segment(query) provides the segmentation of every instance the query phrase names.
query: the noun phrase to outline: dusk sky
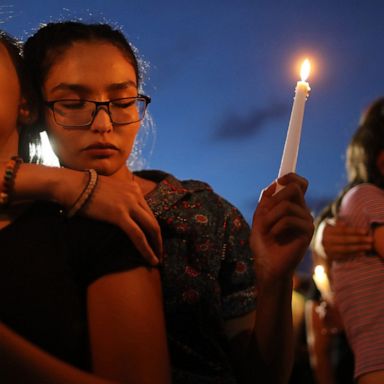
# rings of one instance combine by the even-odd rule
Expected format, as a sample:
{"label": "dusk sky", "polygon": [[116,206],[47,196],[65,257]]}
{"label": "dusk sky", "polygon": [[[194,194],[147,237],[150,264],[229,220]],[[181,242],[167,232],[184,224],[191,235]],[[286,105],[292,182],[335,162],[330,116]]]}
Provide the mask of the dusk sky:
{"label": "dusk sky", "polygon": [[207,181],[215,190],[237,206],[249,222],[261,189],[271,182],[277,175],[286,134],[300,63],[306,56],[311,60],[312,70],[309,81],[312,90],[306,106],[297,172],[309,179],[308,201],[313,205],[322,204],[335,196],[345,182],[344,154],[347,143],[357,126],[360,113],[370,102],[384,93],[384,7],[382,1],[331,0],[314,2],[298,0],[285,1],[257,0],[194,0],[112,0],[52,1],[0,0],[0,27],[23,40],[41,23],[69,19],[81,19],[87,22],[107,21],[121,27],[149,66],[144,91],[153,98],[149,109],[157,129],[145,152],[150,168],[166,170],[181,178],[192,178]]}

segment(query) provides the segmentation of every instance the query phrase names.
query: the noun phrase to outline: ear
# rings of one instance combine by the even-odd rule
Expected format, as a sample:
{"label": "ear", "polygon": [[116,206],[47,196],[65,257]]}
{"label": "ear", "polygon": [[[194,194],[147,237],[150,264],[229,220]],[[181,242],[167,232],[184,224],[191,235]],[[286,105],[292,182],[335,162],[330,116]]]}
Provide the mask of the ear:
{"label": "ear", "polygon": [[384,175],[384,150],[381,150],[378,156],[376,161],[376,165],[381,174]]}
{"label": "ear", "polygon": [[37,121],[37,116],[38,116],[36,108],[35,108],[29,103],[27,101],[24,97],[22,97],[20,102],[19,109],[18,122],[21,124],[28,125],[32,124]]}

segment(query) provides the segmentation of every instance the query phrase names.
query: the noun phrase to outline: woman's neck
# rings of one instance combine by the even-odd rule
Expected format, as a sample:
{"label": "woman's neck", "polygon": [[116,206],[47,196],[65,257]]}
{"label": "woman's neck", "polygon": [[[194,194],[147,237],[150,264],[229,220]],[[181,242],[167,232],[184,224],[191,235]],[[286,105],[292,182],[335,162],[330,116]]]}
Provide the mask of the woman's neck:
{"label": "woman's neck", "polygon": [[114,174],[110,176],[116,179],[123,180],[131,180],[136,182],[140,187],[144,196],[150,192],[156,187],[156,183],[150,180],[147,180],[137,176],[134,176],[132,172],[127,168],[129,167],[123,167],[118,171]]}
{"label": "woman's neck", "polygon": [[117,171],[113,174],[109,175],[109,177],[111,177],[116,180],[120,180],[122,181],[133,178],[133,175],[129,168],[125,166],[123,166]]}

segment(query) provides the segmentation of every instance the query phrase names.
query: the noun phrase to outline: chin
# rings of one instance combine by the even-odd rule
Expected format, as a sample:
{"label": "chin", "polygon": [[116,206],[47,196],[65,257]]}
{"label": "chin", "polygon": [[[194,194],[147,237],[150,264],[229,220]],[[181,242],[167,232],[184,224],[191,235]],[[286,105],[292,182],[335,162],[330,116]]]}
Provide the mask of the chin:
{"label": "chin", "polygon": [[99,175],[106,176],[110,176],[114,174],[115,172],[112,171],[107,168],[103,167],[93,167],[97,172]]}
{"label": "chin", "polygon": [[78,161],[70,165],[70,168],[81,170],[88,169],[95,169],[99,175],[106,176],[112,176],[124,167],[125,163],[123,164],[119,161],[114,160],[113,162],[111,158],[94,158],[90,159],[88,158],[86,159],[82,159],[82,161]]}
{"label": "chin", "polygon": [[93,159],[83,162],[84,167],[82,168],[88,168],[88,169],[92,168],[96,170],[99,175],[108,176],[110,176],[116,172],[118,167],[117,166],[114,162],[110,161],[110,159],[106,158],[102,159],[101,158],[97,159]]}
{"label": "chin", "polygon": [[121,165],[120,167],[114,164],[104,164],[100,163],[98,164],[94,164],[91,167],[95,169],[99,175],[107,176],[111,176],[118,172],[121,168]]}

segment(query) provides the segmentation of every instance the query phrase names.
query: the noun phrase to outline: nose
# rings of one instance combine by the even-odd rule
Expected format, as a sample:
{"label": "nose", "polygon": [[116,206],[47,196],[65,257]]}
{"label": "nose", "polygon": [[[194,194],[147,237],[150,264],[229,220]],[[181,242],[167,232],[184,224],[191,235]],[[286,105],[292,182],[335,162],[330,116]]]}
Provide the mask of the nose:
{"label": "nose", "polygon": [[96,110],[95,115],[93,121],[90,128],[92,131],[104,133],[109,132],[113,129],[113,125],[108,110],[104,107],[106,106],[101,106]]}

